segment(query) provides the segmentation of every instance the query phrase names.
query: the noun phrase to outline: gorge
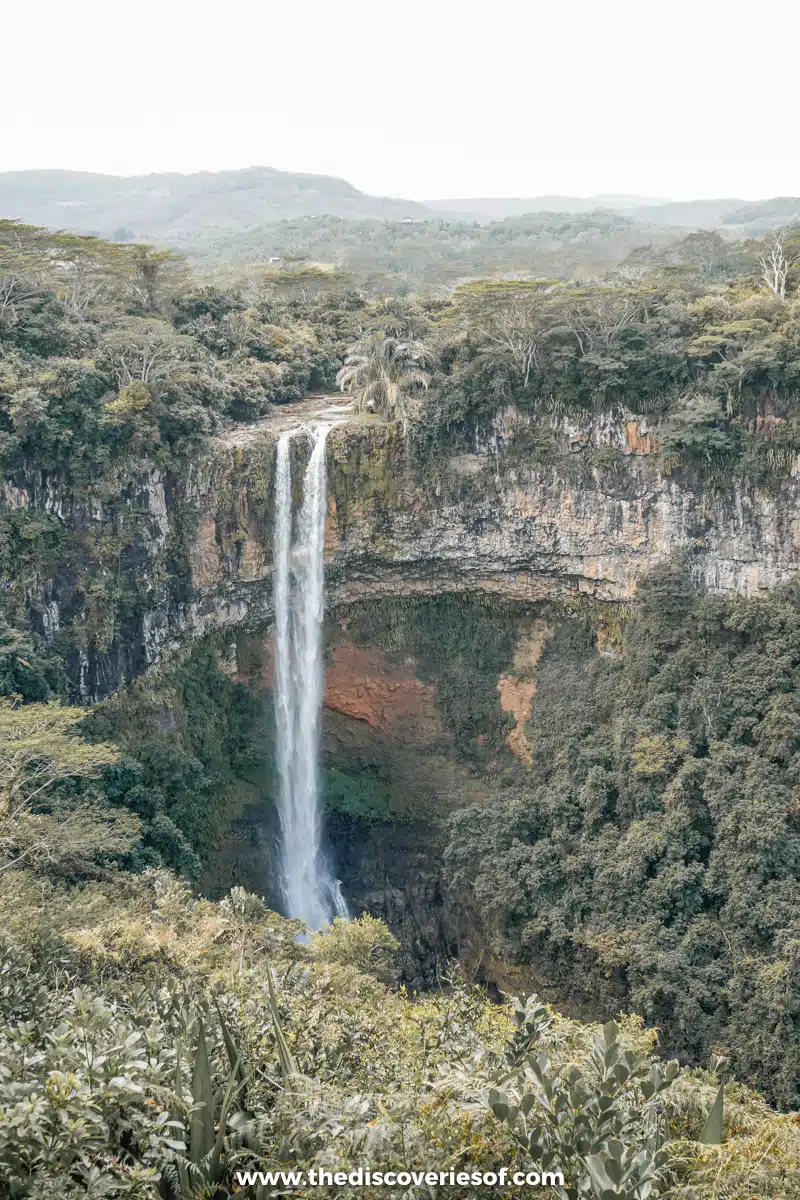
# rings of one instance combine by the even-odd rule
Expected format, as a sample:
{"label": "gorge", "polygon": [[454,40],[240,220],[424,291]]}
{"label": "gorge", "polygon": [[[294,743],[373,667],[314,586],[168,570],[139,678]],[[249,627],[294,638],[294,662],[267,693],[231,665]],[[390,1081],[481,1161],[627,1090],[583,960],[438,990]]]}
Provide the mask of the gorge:
{"label": "gorge", "polygon": [[[703,592],[713,595],[765,596],[794,576],[800,564],[800,523],[795,475],[767,489],[741,483],[710,488],[689,473],[663,474],[652,428],[634,415],[551,425],[557,454],[538,462],[528,446],[537,426],[511,408],[473,436],[471,449],[427,466],[418,464],[396,427],[330,410],[334,397],[314,397],[217,438],[181,480],[158,475],[131,481],[120,500],[72,504],[41,477],[5,484],[5,502],[20,514],[44,508],[81,535],[136,512],[135,549],[129,552],[143,606],[135,628],[73,653],[76,684],[86,699],[98,699],[133,676],[174,669],[194,644],[214,646],[220,669],[258,695],[265,686],[277,695],[276,791],[220,815],[206,884],[219,893],[234,879],[263,891],[277,871],[285,881],[273,900],[316,925],[331,908],[332,882],[319,855],[319,831],[313,811],[313,722],[309,717],[321,684],[314,636],[322,585],[302,547],[321,537],[325,516],[326,664],[324,743],[327,794],[361,779],[367,804],[393,820],[332,815],[333,853],[351,906],[383,915],[401,938],[405,976],[417,986],[432,982],[439,959],[461,952],[482,961],[488,946],[442,881],[440,815],[484,799],[531,764],[530,720],[541,656],[557,645],[559,631],[587,621],[599,654],[614,658],[638,582],[660,565],[679,562]],[[46,639],[76,620],[75,580],[59,573],[34,609]],[[453,660],[474,659],[475,675],[456,681],[445,660],[448,639],[419,640],[414,628],[451,620],[465,636],[453,646]],[[293,430],[325,413],[332,424],[325,442],[293,435]],[[281,864],[269,846],[282,829],[283,845],[296,847]],[[453,687],[471,692],[459,716],[457,699],[442,701]],[[157,720],[168,725],[183,720],[168,704]],[[327,514],[322,510],[323,450],[327,458]],[[301,719],[312,741],[291,745]],[[288,538],[292,504],[297,512],[294,548]],[[298,602],[290,622],[289,588]]]}
{"label": "gorge", "polygon": [[[115,1181],[145,1171],[141,1200],[178,1200],[168,1181],[186,1153],[160,1141],[171,1111],[186,1119],[198,1155],[194,1106],[207,1057],[214,1078],[208,1112],[241,1083],[269,1145],[246,1160],[324,1162],[368,1153],[390,1162],[427,1161],[508,1163],[511,1134],[485,1100],[510,1061],[545,1048],[566,1080],[600,1078],[611,1054],[642,1055],[642,1080],[674,1054],[684,1064],[665,1111],[681,1200],[758,1194],[785,1200],[787,1168],[752,1164],[797,1162],[794,1110],[800,1102],[800,519],[799,300],[766,294],[744,245],[729,254],[715,236],[683,239],[668,263],[630,266],[602,281],[485,278],[419,297],[354,290],[336,274],[301,265],[245,272],[234,286],[190,278],[169,254],[6,224],[0,226],[11,298],[0,313],[0,784],[0,1035],[1,1099],[25,1113],[32,1155],[49,1156],[40,1200],[64,1164],[38,1137],[39,1112],[69,1111],[83,1149],[71,1176],[79,1190],[98,1159],[94,1065],[79,1060],[86,1038],[50,1032],[91,1027],[106,1044],[122,1020],[127,1048],[146,1038],[153,1054],[124,1064],[112,1045],[104,1103],[116,1130],[135,1112],[136,1135],[109,1133],[104,1169]],[[720,1088],[724,1058],[726,1143],[698,1141]],[[15,1139],[0,1150],[0,1184],[25,1177]],[[649,1101],[625,1152],[655,1172],[643,1149]],[[224,1133],[226,1172],[240,1150],[239,1113]],[[53,1071],[85,1081],[58,1107]],[[123,1070],[149,1083],[118,1094]],[[32,1062],[15,1021],[36,1032]]]}

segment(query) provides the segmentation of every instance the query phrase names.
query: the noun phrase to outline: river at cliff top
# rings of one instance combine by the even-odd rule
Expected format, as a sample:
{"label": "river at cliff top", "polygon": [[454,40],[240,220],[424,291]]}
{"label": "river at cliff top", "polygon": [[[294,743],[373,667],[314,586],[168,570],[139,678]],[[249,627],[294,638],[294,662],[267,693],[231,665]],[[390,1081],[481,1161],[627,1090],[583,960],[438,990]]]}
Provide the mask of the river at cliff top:
{"label": "river at cliff top", "polygon": [[350,419],[373,420],[369,415],[355,414],[353,404],[345,401],[340,393],[321,393],[308,395],[297,401],[273,406],[265,417],[255,422],[239,424],[221,435],[225,440],[243,444],[252,436],[266,431],[279,434],[318,422],[329,424],[338,424]]}

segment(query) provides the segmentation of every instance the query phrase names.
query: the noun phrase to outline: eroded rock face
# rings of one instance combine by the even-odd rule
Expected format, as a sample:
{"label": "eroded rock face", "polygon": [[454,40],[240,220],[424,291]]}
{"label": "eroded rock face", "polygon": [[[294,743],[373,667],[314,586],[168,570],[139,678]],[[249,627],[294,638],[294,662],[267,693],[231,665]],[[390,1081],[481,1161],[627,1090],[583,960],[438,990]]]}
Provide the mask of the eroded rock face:
{"label": "eroded rock face", "polygon": [[[700,490],[697,483],[660,474],[654,453],[656,442],[644,422],[629,420],[564,431],[564,459],[546,467],[526,463],[524,453],[499,455],[497,438],[426,476],[412,471],[396,431],[379,423],[345,425],[331,433],[329,457],[330,499],[326,543],[329,606],[346,605],[358,600],[470,590],[526,601],[579,594],[614,603],[631,600],[640,576],[657,563],[685,553],[696,581],[711,592],[753,594],[777,587],[800,568],[800,486],[794,476],[767,490],[733,482],[727,492]],[[185,637],[244,621],[261,624],[271,616],[271,528],[255,515],[252,483],[237,493],[235,514],[225,491],[224,456],[237,455],[239,474],[249,457],[266,461],[274,452],[274,435],[267,428],[219,443],[215,468],[200,474],[192,498],[201,513],[193,556],[192,599],[171,617]],[[599,445],[618,452],[612,468],[591,467],[584,457]]]}
{"label": "eroded rock face", "polygon": [[[59,486],[58,481],[40,471],[20,470],[13,479],[0,480],[0,513],[33,521],[33,544],[44,529],[59,542],[59,550],[45,556],[45,566],[39,568],[36,579],[25,580],[25,602],[31,627],[48,643],[61,633],[74,649],[68,655],[68,668],[76,699],[85,702],[97,700],[155,666],[180,623],[174,597],[188,590],[189,580],[170,579],[168,565],[170,540],[176,515],[174,498],[160,469],[143,465],[117,486],[71,494]],[[124,579],[135,579],[141,607],[117,618],[103,597]],[[3,581],[13,587],[19,580]]]}
{"label": "eroded rock face", "polygon": [[[436,703],[436,685],[419,679],[413,659],[400,664],[394,662],[380,648],[359,646],[348,638],[344,620],[328,644],[323,702],[325,710],[359,722],[401,744],[406,743],[418,747],[438,745],[444,736]],[[218,668],[232,678],[256,690],[274,688],[274,638],[270,632],[261,636],[256,668],[247,670],[239,667],[237,642],[232,642],[217,653]]]}
{"label": "eroded rock face", "polygon": [[418,747],[436,744],[442,737],[441,722],[436,708],[435,685],[417,679],[413,661],[399,666],[392,663],[381,650],[360,647],[348,641],[339,641],[334,644],[326,672],[324,703],[326,708],[366,724],[389,735],[398,742],[407,742]]}
{"label": "eroded rock face", "polygon": [[513,716],[515,723],[507,736],[507,744],[512,753],[526,765],[530,767],[532,760],[532,751],[525,726],[531,714],[531,703],[536,690],[535,668],[553,631],[544,621],[536,620],[529,631],[523,632],[517,645],[511,670],[501,675],[498,681],[498,691],[502,709]]}
{"label": "eroded rock face", "polygon": [[[753,594],[776,587],[800,568],[800,483],[794,474],[765,489],[734,481],[725,492],[703,487],[702,480],[661,475],[655,436],[643,420],[601,417],[582,427],[563,422],[557,427],[559,451],[544,465],[524,449],[532,428],[520,414],[508,409],[468,450],[443,463],[421,467],[409,463],[399,429],[378,422],[352,421],[333,429],[329,441],[329,509],[325,543],[329,607],[388,597],[479,591],[506,600],[532,601],[578,595],[624,604],[634,595],[638,578],[655,564],[684,553],[697,582],[711,592]],[[272,497],[277,426],[293,419],[286,405],[279,421],[240,429],[218,440],[182,479],[165,479],[154,469],[127,483],[120,494],[73,499],[41,475],[6,480],[0,490],[0,508],[41,511],[95,543],[127,521],[135,530],[119,561],[106,567],[88,562],[89,573],[127,572],[134,579],[139,602],[125,629],[81,633],[84,581],[75,576],[48,581],[29,600],[33,624],[46,638],[75,629],[75,689],[85,701],[100,698],[191,639],[216,630],[265,626],[272,618]],[[504,685],[508,712],[523,711],[529,689],[521,679]]]}

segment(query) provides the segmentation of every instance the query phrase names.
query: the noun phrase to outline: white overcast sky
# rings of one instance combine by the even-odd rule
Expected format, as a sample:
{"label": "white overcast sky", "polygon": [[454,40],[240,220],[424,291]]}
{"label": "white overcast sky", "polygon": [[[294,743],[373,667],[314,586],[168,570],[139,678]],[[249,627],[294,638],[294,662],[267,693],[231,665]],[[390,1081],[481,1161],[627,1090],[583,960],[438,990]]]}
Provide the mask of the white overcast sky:
{"label": "white overcast sky", "polygon": [[1,0],[0,27],[3,102],[0,111],[0,169],[67,168],[122,174],[245,167],[254,164],[343,176],[365,191],[411,198],[627,192],[676,198],[800,194],[799,86],[794,65],[800,5],[785,0],[566,0],[394,0],[134,0],[128,5],[115,0]]}

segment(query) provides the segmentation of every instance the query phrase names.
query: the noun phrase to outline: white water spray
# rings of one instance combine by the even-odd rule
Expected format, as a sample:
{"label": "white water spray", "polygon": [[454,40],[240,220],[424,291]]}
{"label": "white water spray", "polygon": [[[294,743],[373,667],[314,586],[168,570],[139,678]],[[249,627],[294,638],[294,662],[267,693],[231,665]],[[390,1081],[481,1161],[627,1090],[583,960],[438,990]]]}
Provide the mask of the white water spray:
{"label": "white water spray", "polygon": [[277,447],[274,554],[275,658],[275,694],[281,842],[280,851],[281,881],[287,916],[302,918],[311,930],[321,928],[337,915],[347,915],[337,879],[333,879],[322,854],[319,785],[319,733],[324,681],[322,634],[324,607],[324,536],[327,501],[326,444],[330,424],[314,427],[311,455],[304,475],[302,503],[293,532],[290,442],[296,431],[281,434]]}

